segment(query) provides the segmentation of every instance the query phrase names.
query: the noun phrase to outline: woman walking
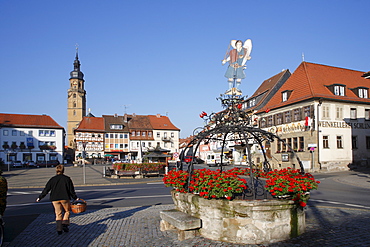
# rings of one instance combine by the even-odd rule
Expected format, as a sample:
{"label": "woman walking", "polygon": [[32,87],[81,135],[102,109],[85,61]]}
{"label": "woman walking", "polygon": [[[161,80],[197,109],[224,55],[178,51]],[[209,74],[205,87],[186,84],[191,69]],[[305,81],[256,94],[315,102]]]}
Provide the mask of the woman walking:
{"label": "woman walking", "polygon": [[64,175],[64,165],[56,165],[56,176],[52,177],[47,183],[45,187],[42,192],[36,200],[38,202],[43,198],[51,191],[50,195],[50,199],[54,207],[56,216],[56,226],[58,235],[61,235],[63,231],[68,233],[69,229],[70,220],[69,222],[71,208],[70,199],[78,200],[74,187],[72,180],[68,176]]}

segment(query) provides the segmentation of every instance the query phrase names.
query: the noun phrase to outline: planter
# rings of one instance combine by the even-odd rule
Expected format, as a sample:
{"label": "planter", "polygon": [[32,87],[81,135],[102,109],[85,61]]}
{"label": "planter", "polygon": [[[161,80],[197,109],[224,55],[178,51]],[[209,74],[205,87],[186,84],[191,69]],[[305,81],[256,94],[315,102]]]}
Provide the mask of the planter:
{"label": "planter", "polygon": [[207,200],[197,195],[186,193],[180,193],[173,190],[171,192],[176,209],[202,220],[202,227],[199,231],[203,237],[214,240],[240,244],[267,244],[290,239],[296,237],[304,232],[305,228],[305,212],[291,200],[237,200],[215,199]]}

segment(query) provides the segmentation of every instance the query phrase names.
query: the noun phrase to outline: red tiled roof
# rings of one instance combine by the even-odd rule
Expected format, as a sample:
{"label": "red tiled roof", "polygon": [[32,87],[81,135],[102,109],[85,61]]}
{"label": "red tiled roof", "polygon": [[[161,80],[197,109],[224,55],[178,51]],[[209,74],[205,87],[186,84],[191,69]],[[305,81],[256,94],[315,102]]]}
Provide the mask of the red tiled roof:
{"label": "red tiled roof", "polygon": [[153,130],[153,128],[149,119],[148,116],[144,115],[138,115],[134,114],[136,115],[128,115],[128,124],[130,131],[133,130]]}
{"label": "red tiled roof", "polygon": [[104,118],[102,117],[84,117],[80,123],[76,131],[94,131],[103,132],[105,131],[104,124]]}
{"label": "red tiled roof", "polygon": [[158,130],[181,130],[174,125],[173,125],[169,118],[167,116],[155,115],[148,115],[148,117],[153,128],[153,129]]}
{"label": "red tiled roof", "polygon": [[28,127],[33,128],[37,127],[46,128],[52,128],[63,129],[63,127],[53,120],[50,116],[46,115],[39,115],[17,114],[10,114],[0,113],[0,125],[6,126],[9,127]]}
{"label": "red tiled roof", "polygon": [[290,74],[289,70],[283,70],[283,71],[265,80],[260,86],[254,93],[250,98],[256,97],[256,96],[260,95],[265,92],[272,89],[281,79],[286,73]]}
{"label": "red tiled roof", "polygon": [[[370,88],[370,81],[362,77],[364,72],[341,68],[305,62],[302,62],[290,77],[282,86],[260,112],[266,109],[272,109],[314,98],[319,98],[355,102],[370,103],[370,99],[360,98],[351,90],[351,88],[364,87]],[[327,86],[332,85],[333,84],[342,84],[346,86],[345,91],[345,96],[337,96],[332,93]],[[282,102],[282,92],[287,90],[291,90],[291,94],[287,101]]]}

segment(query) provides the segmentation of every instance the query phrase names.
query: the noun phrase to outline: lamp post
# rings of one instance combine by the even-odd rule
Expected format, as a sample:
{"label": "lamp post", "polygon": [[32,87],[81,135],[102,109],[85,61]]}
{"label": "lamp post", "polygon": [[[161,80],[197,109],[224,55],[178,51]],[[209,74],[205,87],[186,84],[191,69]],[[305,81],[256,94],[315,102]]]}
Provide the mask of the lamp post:
{"label": "lamp post", "polygon": [[82,146],[83,148],[82,152],[83,164],[83,181],[85,185],[86,183],[86,171],[85,169],[86,165],[85,163],[86,153],[85,149],[86,151],[86,146],[88,142],[82,142]]}
{"label": "lamp post", "polygon": [[9,154],[13,152],[12,151],[8,149],[6,149],[5,148],[4,153],[6,153],[7,161],[8,171],[10,171],[10,165],[9,158]]}
{"label": "lamp post", "polygon": [[43,151],[44,154],[45,152],[45,159],[46,169],[47,167],[47,154],[51,151],[46,149],[45,149],[41,150]]}

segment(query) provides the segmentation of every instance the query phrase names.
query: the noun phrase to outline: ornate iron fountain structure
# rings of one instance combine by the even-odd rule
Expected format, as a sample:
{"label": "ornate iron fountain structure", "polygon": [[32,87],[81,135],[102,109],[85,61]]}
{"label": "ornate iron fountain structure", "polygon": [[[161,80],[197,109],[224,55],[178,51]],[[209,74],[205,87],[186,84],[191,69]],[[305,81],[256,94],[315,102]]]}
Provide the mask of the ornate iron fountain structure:
{"label": "ornate iron fountain structure", "polygon": [[[224,110],[208,115],[204,113],[200,115],[205,121],[205,126],[194,129],[193,138],[189,143],[180,156],[182,162],[184,154],[192,148],[195,155],[201,143],[217,142],[221,144],[221,155],[220,170],[222,171],[224,164],[224,152],[230,143],[236,143],[242,147],[245,147],[247,156],[247,165],[250,171],[247,189],[243,194],[243,199],[253,198],[254,199],[262,195],[265,199],[267,194],[260,180],[255,176],[254,172],[256,168],[252,161],[251,149],[253,145],[258,145],[262,153],[263,159],[261,170],[268,172],[272,169],[267,156],[266,151],[263,147],[266,141],[270,142],[279,141],[285,145],[292,155],[297,159],[301,172],[304,173],[304,168],[302,163],[291,147],[282,139],[278,136],[272,133],[253,126],[252,121],[252,113],[248,113],[242,109],[245,102],[247,96],[232,94],[222,94],[217,99],[221,101],[221,104]],[[189,185],[194,168],[194,155],[192,155],[192,159],[188,167],[189,177]]]}

